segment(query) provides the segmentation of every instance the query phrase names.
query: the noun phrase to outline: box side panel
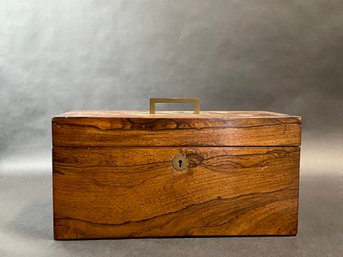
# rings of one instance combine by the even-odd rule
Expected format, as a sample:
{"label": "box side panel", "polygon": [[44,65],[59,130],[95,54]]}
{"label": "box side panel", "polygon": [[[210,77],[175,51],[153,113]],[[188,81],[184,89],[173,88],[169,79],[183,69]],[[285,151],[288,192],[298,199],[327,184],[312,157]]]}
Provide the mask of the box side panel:
{"label": "box side panel", "polygon": [[[192,148],[153,147],[149,148],[134,147],[130,148],[90,148],[54,147],[53,189],[54,193],[54,223],[55,239],[110,238],[182,236],[273,235],[296,235],[297,225],[299,168],[299,147],[220,147]],[[181,154],[187,159],[188,167],[180,171],[173,168],[171,161],[176,154]]]}

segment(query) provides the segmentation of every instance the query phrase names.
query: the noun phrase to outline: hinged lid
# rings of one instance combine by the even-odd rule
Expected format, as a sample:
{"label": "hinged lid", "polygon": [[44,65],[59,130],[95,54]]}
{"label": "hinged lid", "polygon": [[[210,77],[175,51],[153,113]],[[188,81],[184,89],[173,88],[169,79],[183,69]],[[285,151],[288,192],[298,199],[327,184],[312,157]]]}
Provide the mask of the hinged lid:
{"label": "hinged lid", "polygon": [[301,117],[284,114],[262,111],[203,111],[198,114],[187,112],[159,112],[152,114],[146,111],[72,111],[57,116],[52,119],[53,139],[53,146],[75,146],[89,147],[94,146],[119,147],[146,146],[150,147],[157,146],[197,146],[201,147],[210,146],[299,146],[301,141]]}

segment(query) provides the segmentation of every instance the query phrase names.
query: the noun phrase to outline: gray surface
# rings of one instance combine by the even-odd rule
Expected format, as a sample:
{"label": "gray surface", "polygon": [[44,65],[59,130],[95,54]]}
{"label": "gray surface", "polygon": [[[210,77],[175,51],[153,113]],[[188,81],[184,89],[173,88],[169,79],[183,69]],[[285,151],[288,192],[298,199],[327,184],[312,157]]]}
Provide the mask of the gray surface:
{"label": "gray surface", "polygon": [[[216,255],[245,256],[343,256],[342,243],[342,190],[343,162],[342,139],[343,117],[340,113],[343,102],[343,0],[275,1],[198,0],[172,1],[168,0],[74,1],[0,0],[0,252],[0,256],[164,256],[212,256]],[[202,110],[267,110],[302,115],[304,122],[304,146],[302,152],[302,171],[299,236],[292,238],[228,238],[141,240],[116,240],[53,242],[51,234],[51,196],[50,192],[51,152],[50,118],[56,114],[75,109],[148,109],[148,98],[157,97],[201,97]]]}
{"label": "gray surface", "polygon": [[309,141],[305,138],[304,146],[302,150],[299,225],[299,231],[297,237],[237,237],[162,239],[93,240],[79,241],[53,241],[52,236],[51,176],[49,167],[45,168],[46,173],[35,170],[27,170],[26,175],[15,175],[11,172],[0,175],[0,257],[30,256],[34,257],[43,256],[57,257],[64,256],[80,256],[84,257],[93,256],[166,256],[180,256],[250,256],[273,257],[281,256],[336,257],[343,257],[343,169],[342,160],[336,157],[342,156],[343,147],[323,138],[316,141]]}

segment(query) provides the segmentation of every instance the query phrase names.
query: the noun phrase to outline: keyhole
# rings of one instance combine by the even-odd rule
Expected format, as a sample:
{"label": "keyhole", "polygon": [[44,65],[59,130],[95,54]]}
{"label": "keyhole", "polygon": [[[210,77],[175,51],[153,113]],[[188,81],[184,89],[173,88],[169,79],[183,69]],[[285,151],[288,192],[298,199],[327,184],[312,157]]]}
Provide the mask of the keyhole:
{"label": "keyhole", "polygon": [[184,170],[188,168],[188,161],[186,156],[182,154],[176,154],[172,160],[171,164],[174,169],[178,171],[180,171]]}

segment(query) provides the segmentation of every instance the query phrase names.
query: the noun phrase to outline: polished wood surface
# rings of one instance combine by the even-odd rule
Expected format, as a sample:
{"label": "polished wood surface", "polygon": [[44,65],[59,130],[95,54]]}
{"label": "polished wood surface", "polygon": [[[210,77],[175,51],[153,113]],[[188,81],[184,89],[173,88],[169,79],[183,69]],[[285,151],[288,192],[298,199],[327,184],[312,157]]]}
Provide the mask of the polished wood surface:
{"label": "polished wood surface", "polygon": [[[54,147],[53,152],[53,179],[54,225],[55,239],[106,238],[139,237],[248,235],[296,235],[297,229],[299,171],[299,147]],[[188,163],[187,169],[178,171],[173,168],[171,161],[178,153],[186,156]]]}
{"label": "polished wood surface", "polygon": [[58,118],[133,118],[152,119],[169,118],[173,119],[178,118],[220,118],[228,118],[232,119],[236,118],[240,119],[259,118],[293,118],[299,121],[300,117],[292,115],[272,112],[266,111],[201,111],[198,115],[190,111],[159,111],[154,114],[150,114],[149,111],[125,110],[81,110],[77,111],[72,111],[63,113],[54,117],[53,120],[58,121]]}
{"label": "polished wood surface", "polygon": [[225,112],[221,111],[203,112],[199,114],[194,114],[187,112],[163,112],[156,114],[149,114],[149,112],[135,111],[77,111],[67,113],[54,117],[52,121],[53,139],[53,146],[169,146],[286,146],[299,146],[301,139],[301,117],[278,113],[253,111],[247,112]]}

